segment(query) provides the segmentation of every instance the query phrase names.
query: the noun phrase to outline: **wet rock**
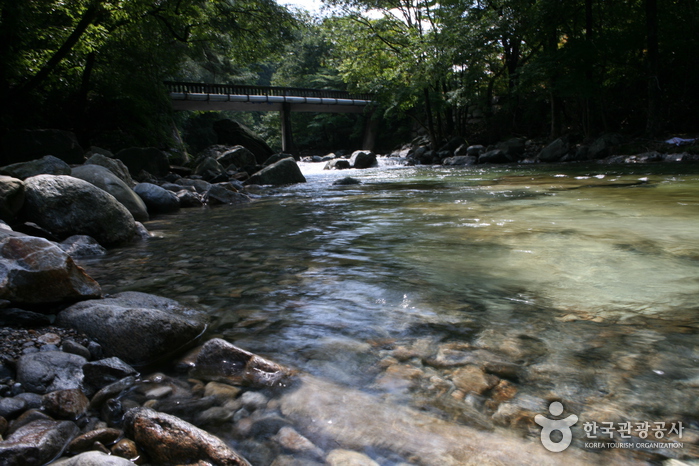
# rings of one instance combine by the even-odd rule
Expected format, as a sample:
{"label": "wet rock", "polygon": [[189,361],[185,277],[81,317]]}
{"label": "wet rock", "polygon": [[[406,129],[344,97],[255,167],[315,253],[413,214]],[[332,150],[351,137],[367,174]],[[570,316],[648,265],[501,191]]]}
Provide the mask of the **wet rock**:
{"label": "wet rock", "polygon": [[220,425],[233,419],[235,412],[227,407],[214,406],[198,414],[195,419],[195,425],[204,426]]}
{"label": "wet rock", "polygon": [[164,213],[170,213],[175,212],[180,209],[179,199],[176,194],[152,183],[139,183],[134,188],[135,193],[141,198],[147,207],[149,213],[153,214]]}
{"label": "wet rock", "polygon": [[468,166],[475,165],[478,161],[478,157],[465,155],[459,155],[461,156],[456,156],[445,158],[442,162],[443,165],[448,166]]}
{"label": "wet rock", "polygon": [[500,149],[495,149],[482,153],[478,158],[478,164],[490,163],[494,164],[507,163],[512,161],[508,156],[506,152]]}
{"label": "wet rock", "polygon": [[235,187],[229,183],[219,183],[212,185],[206,194],[205,198],[209,204],[227,204],[232,205],[242,203],[250,202],[250,197],[242,193],[239,193]]}
{"label": "wet rock", "polygon": [[234,146],[240,145],[246,148],[254,154],[257,163],[261,164],[274,153],[274,152],[263,139],[256,135],[246,127],[230,119],[223,119],[214,123],[213,128],[217,135],[218,143],[223,145]]}
{"label": "wet rock", "polygon": [[352,155],[350,159],[350,163],[353,168],[359,169],[363,169],[370,168],[377,165],[377,161],[376,154],[370,151],[355,151]]}
{"label": "wet rock", "polygon": [[335,186],[339,186],[356,185],[361,184],[361,181],[357,179],[350,177],[346,177],[341,179],[335,180],[332,184]]}
{"label": "wet rock", "polygon": [[120,160],[104,154],[102,153],[92,153],[83,165],[98,165],[106,168],[115,175],[129,187],[135,186],[135,184],[128,169],[124,163]]}
{"label": "wet rock", "polygon": [[100,409],[104,403],[106,403],[111,398],[119,396],[121,393],[130,388],[136,383],[136,377],[130,376],[125,378],[104,387],[93,396],[90,405],[90,409]]}
{"label": "wet rock", "polygon": [[51,460],[61,453],[69,441],[78,433],[79,429],[74,423],[67,421],[38,420],[25,425],[13,433],[4,441],[0,443],[0,464],[7,466],[40,466]]}
{"label": "wet rock", "polygon": [[379,387],[388,391],[403,390],[416,385],[419,380],[424,376],[424,372],[418,368],[410,365],[399,364],[389,366],[386,371],[376,382]]}
{"label": "wet rock", "polygon": [[457,369],[451,376],[452,380],[457,388],[465,392],[472,393],[481,394],[495,386],[498,382],[497,377],[484,373],[479,367],[470,365]]}
{"label": "wet rock", "polygon": [[123,431],[119,429],[109,428],[99,428],[85,433],[78,436],[73,439],[68,446],[68,451],[72,453],[79,453],[88,451],[93,449],[94,442],[98,442],[106,446],[114,444],[117,440],[123,436]]}
{"label": "wet rock", "polygon": [[23,412],[26,408],[26,401],[20,398],[8,398],[0,397],[0,416],[6,419],[11,419]]}
{"label": "wet rock", "polygon": [[14,219],[21,209],[25,198],[25,190],[24,183],[19,179],[8,176],[0,175],[0,219],[10,221]]}
{"label": "wet rock", "polygon": [[113,455],[130,460],[136,462],[140,458],[140,454],[137,446],[135,442],[129,439],[122,439],[116,443],[110,450]]}
{"label": "wet rock", "polygon": [[162,177],[168,174],[170,168],[167,154],[156,148],[137,148],[135,147],[122,150],[116,154],[116,158],[122,161],[126,166],[131,174],[138,174],[143,171],[145,171],[156,176]]}
{"label": "wet rock", "polygon": [[70,420],[75,420],[85,414],[89,405],[89,400],[80,389],[69,389],[67,390],[60,390],[51,392],[44,395],[42,403],[45,410],[55,418]]}
{"label": "wet rock", "polygon": [[25,389],[31,392],[42,394],[58,390],[77,389],[82,387],[83,376],[82,367],[88,361],[80,356],[59,351],[24,354],[17,362],[17,379]]}
{"label": "wet rock", "polygon": [[190,462],[199,461],[222,465],[249,465],[248,462],[218,438],[176,417],[146,408],[136,408],[127,412],[124,421],[126,435],[145,450],[151,459],[156,463],[180,464],[184,457]]}
{"label": "wet rock", "polygon": [[269,185],[283,185],[299,183],[304,183],[306,180],[297,164],[293,158],[289,157],[281,160],[264,168],[253,175],[246,181],[246,184]]}
{"label": "wet rock", "polygon": [[270,466],[324,466],[327,464],[323,461],[322,463],[310,460],[307,458],[296,458],[292,456],[286,455],[279,455],[271,464]]}
{"label": "wet rock", "polygon": [[211,396],[216,399],[217,403],[222,404],[228,401],[236,398],[239,394],[241,390],[237,387],[232,386],[224,383],[214,382],[208,382],[205,387],[204,396]]}
{"label": "wet rock", "polygon": [[211,188],[211,184],[203,180],[195,179],[188,179],[182,178],[184,179],[177,180],[177,184],[184,186],[190,186],[194,188],[198,194],[204,194]]}
{"label": "wet rock", "polygon": [[232,165],[239,168],[257,165],[257,161],[255,155],[250,151],[241,145],[233,146],[230,150],[224,152],[216,159],[218,163],[224,167],[228,167]]}
{"label": "wet rock", "polygon": [[72,257],[76,257],[97,256],[106,254],[106,249],[100,245],[97,241],[89,236],[83,235],[75,235],[66,239],[57,245],[62,249],[62,250]]}
{"label": "wet rock", "polygon": [[[278,153],[269,157],[262,165],[264,167],[271,165],[277,162],[286,158],[293,157],[293,155],[286,153]],[[242,166],[245,167],[245,165]]]}
{"label": "wet rock", "polygon": [[539,442],[526,441],[483,431],[435,418],[426,413],[402,406],[397,406],[362,392],[323,381],[310,376],[302,376],[294,389],[283,394],[280,400],[282,414],[297,426],[304,426],[301,433],[321,447],[331,445],[335,448],[361,450],[372,448],[391,451],[406,458],[417,457],[423,465],[512,464],[523,463],[544,465],[573,464],[588,464],[595,461],[586,451],[568,450],[553,457],[544,450]]}
{"label": "wet rock", "polygon": [[558,138],[540,151],[537,157],[540,161],[545,162],[553,162],[557,161],[567,154],[570,149],[569,143],[562,138]]}
{"label": "wet rock", "polygon": [[61,346],[61,350],[64,352],[78,355],[83,357],[88,360],[92,357],[88,349],[84,346],[72,340],[67,339],[62,342]]}
{"label": "wet rock", "polygon": [[71,175],[71,167],[64,161],[52,155],[47,155],[39,159],[0,167],[0,174],[5,175],[23,180],[30,177],[43,174],[54,175]]}
{"label": "wet rock", "polygon": [[335,449],[330,452],[326,458],[326,464],[329,466],[379,466],[379,464],[366,455],[355,451],[340,449]]}
{"label": "wet rock", "polygon": [[194,171],[194,174],[202,177],[210,181],[211,179],[220,174],[225,173],[226,169],[224,166],[214,159],[206,157],[197,166]]}
{"label": "wet rock", "polygon": [[106,247],[131,241],[135,233],[135,223],[133,217],[127,209],[111,195],[84,180],[66,176],[38,175],[25,180],[26,192],[26,200],[22,211],[27,219],[63,239],[73,235],[89,235]]}
{"label": "wet rock", "polygon": [[327,162],[324,168],[326,170],[336,170],[349,169],[351,166],[349,161],[345,159],[341,159],[337,158],[339,159],[334,159]]}
{"label": "wet rock", "polygon": [[213,339],[204,344],[198,355],[191,376],[199,378],[238,385],[250,385],[259,387],[285,386],[292,372],[284,367],[233,345],[222,339]]}
{"label": "wet rock", "polygon": [[199,195],[194,192],[190,192],[185,190],[182,190],[175,193],[179,199],[180,207],[185,208],[196,207],[200,207],[205,204],[202,199]]}
{"label": "wet rock", "polygon": [[26,401],[26,408],[24,408],[28,410],[35,409],[40,409],[42,405],[42,396],[38,394],[29,392],[25,392],[17,395],[14,397]]}
{"label": "wet rock", "polygon": [[291,427],[286,426],[281,428],[278,432],[272,439],[276,441],[283,449],[293,452],[302,453],[319,458],[323,457],[323,451]]}
{"label": "wet rock", "polygon": [[195,340],[206,329],[205,315],[201,312],[186,308],[173,300],[143,293],[125,292],[100,300],[85,301],[74,305],[59,313],[56,321],[58,325],[75,329],[84,333],[103,347],[106,356],[115,356],[132,365],[151,363],[178,351]]}
{"label": "wet rock", "polygon": [[120,203],[126,207],[136,221],[143,222],[149,220],[147,208],[142,199],[123,181],[109,169],[99,165],[89,164],[73,168],[72,177],[81,179],[90,183],[105,191],[115,197]]}
{"label": "wet rock", "polygon": [[108,385],[123,379],[129,376],[138,376],[138,371],[117,357],[112,357],[97,361],[86,363],[83,367],[85,385],[98,390]]}
{"label": "wet rock", "polygon": [[97,451],[89,451],[70,458],[63,458],[50,464],[53,466],[133,466],[134,463],[122,457],[116,456],[112,456],[103,452]]}
{"label": "wet rock", "polygon": [[74,263],[72,258],[50,241],[34,237],[8,237],[0,241],[0,299],[5,299],[17,303],[51,303],[99,297],[102,293],[99,285]]}
{"label": "wet rock", "polygon": [[261,393],[253,391],[248,391],[243,394],[240,398],[242,405],[250,411],[254,411],[265,407],[268,401],[267,397]]}

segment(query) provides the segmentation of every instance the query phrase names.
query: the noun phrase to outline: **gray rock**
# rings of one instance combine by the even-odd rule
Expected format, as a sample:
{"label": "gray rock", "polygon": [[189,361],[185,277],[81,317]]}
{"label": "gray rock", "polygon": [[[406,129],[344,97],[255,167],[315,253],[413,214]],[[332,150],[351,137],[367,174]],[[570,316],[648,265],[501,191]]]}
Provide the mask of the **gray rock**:
{"label": "gray rock", "polygon": [[253,175],[246,181],[246,184],[269,185],[282,185],[307,182],[297,164],[293,158],[289,157],[266,167]]}
{"label": "gray rock", "polygon": [[172,300],[138,292],[125,292],[100,300],[83,301],[68,308],[58,314],[56,323],[61,326],[73,328],[84,333],[103,347],[106,357],[115,356],[132,365],[152,363],[181,349],[195,340],[206,329],[205,316],[202,312],[187,308]]}
{"label": "gray rock", "polygon": [[196,167],[193,174],[201,176],[207,179],[212,178],[220,174],[225,173],[226,169],[223,165],[216,160],[212,158],[207,157],[202,160]]}
{"label": "gray rock", "polygon": [[496,164],[503,163],[507,163],[512,161],[508,156],[507,153],[500,149],[496,149],[494,150],[488,151],[481,154],[478,158],[478,164],[491,163]]}
{"label": "gray rock", "polygon": [[475,156],[469,156],[464,155],[460,156],[457,156],[446,158],[441,163],[446,166],[467,166],[474,165],[478,162],[478,158]]}
{"label": "gray rock", "polygon": [[169,213],[176,212],[180,207],[179,199],[176,194],[161,187],[150,183],[139,183],[133,190],[140,196],[147,207],[149,212],[154,214],[161,213]]}
{"label": "gray rock", "polygon": [[25,401],[26,405],[25,409],[30,410],[37,410],[41,408],[42,404],[42,396],[38,394],[29,392],[25,392],[15,396],[15,398],[21,399]]}
{"label": "gray rock", "polygon": [[146,408],[136,408],[127,412],[124,419],[124,425],[127,436],[132,439],[146,451],[153,462],[160,464],[180,464],[185,457],[191,463],[199,462],[204,463],[237,466],[249,466],[250,463],[229,447],[220,439],[176,417]]}
{"label": "gray rock", "polygon": [[111,195],[83,180],[68,176],[39,175],[25,180],[26,192],[26,200],[22,211],[27,219],[63,239],[73,235],[89,235],[105,246],[122,244],[133,239],[135,232],[135,221],[129,211]]}
{"label": "gray rock", "polygon": [[326,466],[381,466],[366,455],[355,451],[342,449],[333,449],[328,455],[326,459]]}
{"label": "gray rock", "polygon": [[0,299],[5,299],[17,303],[53,303],[101,297],[101,287],[74,263],[73,259],[53,243],[41,238],[27,236],[25,237],[8,237],[0,240]]}
{"label": "gray rock", "polygon": [[30,328],[51,325],[51,320],[45,314],[13,308],[8,308],[4,309],[0,309],[0,326],[18,326],[26,328]]}
{"label": "gray rock", "polygon": [[352,155],[350,159],[350,163],[353,168],[360,169],[364,169],[373,167],[377,165],[377,161],[376,154],[370,151],[355,151]]}
{"label": "gray rock", "polygon": [[71,168],[67,163],[60,159],[51,155],[47,155],[39,159],[0,167],[0,174],[9,176],[23,180],[30,177],[42,174],[57,175],[71,175]]}
{"label": "gray rock", "polygon": [[12,419],[19,414],[26,410],[26,401],[20,398],[8,398],[0,397],[0,416],[6,419]]}
{"label": "gray rock", "polygon": [[526,142],[525,139],[519,138],[512,138],[508,140],[500,143],[496,147],[504,151],[512,161],[516,161],[524,154]]}
{"label": "gray rock", "polygon": [[10,221],[14,219],[21,209],[25,198],[25,188],[24,184],[20,179],[2,175],[0,177],[0,219]]}
{"label": "gray rock", "polygon": [[0,463],[4,466],[40,466],[52,460],[62,452],[67,444],[80,430],[73,422],[65,421],[37,420],[26,425],[16,431],[0,444]]}
{"label": "gray rock", "polygon": [[84,379],[85,385],[98,389],[102,388],[129,376],[134,376],[138,375],[138,371],[133,368],[117,357],[114,357],[88,363],[83,366]]}
{"label": "gray rock", "polygon": [[132,466],[135,464],[127,459],[111,455],[98,451],[88,451],[70,458],[63,458],[52,463],[51,466]]}
{"label": "gray rock", "polygon": [[253,166],[257,164],[256,156],[251,151],[240,145],[238,145],[223,153],[216,159],[218,163],[224,167],[229,167],[230,165],[234,165],[238,168],[242,168],[248,166]]}
{"label": "gray rock", "polygon": [[72,340],[64,339],[61,345],[61,350],[67,353],[75,354],[83,357],[89,360],[91,357],[90,351],[84,346]]}
{"label": "gray rock", "polygon": [[108,155],[104,153],[95,152],[93,153],[88,153],[89,158],[86,161],[84,165],[95,165],[102,166],[108,169],[129,187],[135,186],[135,184],[127,167],[121,160],[117,159],[112,155]]}
{"label": "gray rock", "polygon": [[197,207],[201,207],[204,203],[202,197],[196,193],[186,190],[181,190],[175,193],[179,199],[180,207],[182,208]]}
{"label": "gray rock", "polygon": [[177,184],[184,186],[190,186],[194,188],[198,194],[204,194],[211,188],[211,184],[203,180],[181,178],[183,179],[177,180]]}
{"label": "gray rock", "polygon": [[467,153],[463,155],[475,156],[477,157],[479,156],[485,151],[485,147],[482,145],[472,145],[467,147],[466,152]]}
{"label": "gray rock", "polygon": [[361,184],[361,181],[357,179],[350,177],[344,177],[344,178],[336,180],[332,183],[335,186],[339,186],[356,185]]}
{"label": "gray rock", "polygon": [[286,158],[292,157],[293,159],[293,155],[284,153],[278,153],[269,157],[262,165],[266,167]]}
{"label": "gray rock", "polygon": [[76,257],[97,256],[106,254],[107,250],[103,247],[92,237],[84,235],[75,235],[66,239],[57,245],[62,249],[62,250],[72,257]]}
{"label": "gray rock", "polygon": [[336,170],[349,169],[351,166],[349,161],[345,159],[334,159],[327,162],[324,168],[326,170]]}
{"label": "gray rock", "polygon": [[141,222],[149,220],[147,208],[143,201],[129,186],[110,170],[103,166],[92,164],[75,167],[72,172],[72,176],[88,182],[107,192],[113,196],[129,210],[135,220]]}
{"label": "gray rock", "polygon": [[169,160],[167,154],[156,148],[130,148],[122,150],[116,154],[116,158],[122,161],[128,169],[131,174],[139,174],[141,171],[145,171],[153,175],[161,177],[167,175],[170,169]]}
{"label": "gray rock", "polygon": [[88,361],[80,356],[59,351],[29,353],[19,358],[17,365],[17,380],[30,392],[41,394],[58,390],[82,388],[83,376],[82,366]]}
{"label": "gray rock", "polygon": [[223,119],[214,123],[213,128],[217,135],[218,143],[224,145],[235,146],[240,145],[246,148],[254,154],[257,164],[261,164],[274,153],[274,152],[263,139],[256,135],[246,127],[230,119]]}
{"label": "gray rock", "polygon": [[33,160],[50,154],[70,164],[81,164],[84,160],[84,150],[80,146],[75,135],[71,132],[52,129],[42,129],[38,130],[25,130],[9,132],[2,138],[2,146],[5,160],[9,163],[21,162]]}
{"label": "gray rock", "polygon": [[203,345],[196,359],[192,375],[207,380],[219,381],[236,385],[243,384],[258,387],[270,387],[287,385],[292,372],[287,368],[235,346],[221,339],[211,339]]}
{"label": "gray rock", "polygon": [[557,161],[567,154],[570,149],[569,143],[562,138],[558,138],[543,149],[539,153],[537,157],[540,161],[545,162],[553,162]]}
{"label": "gray rock", "polygon": [[211,186],[211,187],[204,197],[209,204],[227,204],[231,205],[236,204],[250,202],[250,197],[245,194],[237,192],[237,190],[229,183],[218,183]]}

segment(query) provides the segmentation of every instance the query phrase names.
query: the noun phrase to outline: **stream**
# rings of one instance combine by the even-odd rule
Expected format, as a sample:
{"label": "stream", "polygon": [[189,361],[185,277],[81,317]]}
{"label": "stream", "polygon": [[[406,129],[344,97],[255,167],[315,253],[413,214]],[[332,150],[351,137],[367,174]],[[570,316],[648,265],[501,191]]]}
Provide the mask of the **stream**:
{"label": "stream", "polygon": [[[295,427],[324,449],[331,444],[362,451],[382,465],[447,464],[438,454],[432,460],[426,446],[406,447],[382,427],[392,415],[384,412],[373,421],[366,405],[395,406],[396,422],[410,424],[409,416],[428,416],[445,424],[429,434],[452,442],[459,436],[449,429],[468,429],[490,451],[503,449],[492,464],[521,464],[514,455],[521,444],[554,461],[557,455],[543,449],[535,414],[554,418],[549,404],[557,400],[565,409],[560,418],[577,415],[568,452],[587,464],[659,464],[670,459],[699,459],[699,303],[699,165],[669,164],[615,166],[587,164],[446,168],[391,165],[384,160],[380,167],[364,170],[323,171],[323,164],[300,164],[308,183],[279,188],[263,188],[251,204],[186,210],[145,223],[155,238],[134,246],[112,250],[105,256],[80,262],[106,293],[140,291],[168,297],[206,310],[211,317],[210,337],[218,337],[297,370],[323,390],[358,394],[343,409],[359,420],[337,433],[310,426],[319,413],[296,413],[296,406],[286,406]],[[348,175],[361,181],[359,185],[335,186],[333,182]],[[282,404],[303,403],[303,396],[285,398]],[[226,437],[226,425],[206,429]],[[262,455],[253,465],[272,463]],[[376,442],[377,432],[385,432],[386,441]],[[468,464],[454,453],[454,464]],[[358,413],[368,416],[364,427]]]}

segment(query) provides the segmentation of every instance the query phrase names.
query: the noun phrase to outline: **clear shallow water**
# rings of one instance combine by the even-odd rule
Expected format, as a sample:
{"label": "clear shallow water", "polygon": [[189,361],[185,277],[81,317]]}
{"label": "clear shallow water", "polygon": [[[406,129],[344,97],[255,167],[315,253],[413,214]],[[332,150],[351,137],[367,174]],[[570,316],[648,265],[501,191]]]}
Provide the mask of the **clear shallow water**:
{"label": "clear shallow water", "polygon": [[[417,407],[460,424],[505,431],[536,440],[541,428],[524,420],[530,413],[545,414],[548,401],[559,400],[584,422],[684,422],[685,449],[662,452],[646,451],[642,459],[698,456],[690,444],[699,437],[699,350],[697,297],[699,293],[699,167],[685,165],[589,166],[536,166],[520,168],[450,168],[386,167],[361,171],[323,172],[320,164],[303,166],[309,183],[264,191],[250,206],[189,210],[149,222],[146,226],[159,237],[139,246],[112,251],[108,256],[82,264],[107,293],[130,290],[154,293],[204,307],[212,316],[212,335],[343,386],[369,391],[390,402]],[[493,387],[477,395],[455,387],[455,370],[465,364],[485,368],[511,388],[501,397]],[[350,175],[363,181],[359,186],[333,186],[332,181]],[[585,449],[580,421],[574,430],[576,448]],[[617,452],[621,459],[630,459],[639,452]],[[512,370],[492,368],[495,362]]]}

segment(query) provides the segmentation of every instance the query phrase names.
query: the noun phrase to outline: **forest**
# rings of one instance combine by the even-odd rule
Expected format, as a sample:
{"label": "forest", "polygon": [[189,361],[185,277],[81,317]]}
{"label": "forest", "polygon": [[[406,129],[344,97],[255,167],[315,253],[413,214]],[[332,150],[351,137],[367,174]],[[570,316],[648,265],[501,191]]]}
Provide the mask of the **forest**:
{"label": "forest", "polygon": [[[54,128],[74,131],[83,146],[97,145],[114,151],[129,146],[173,147],[181,133],[191,154],[215,141],[210,124],[222,116],[211,112],[173,112],[163,82],[168,80],[213,83],[232,83],[347,90],[373,93],[378,104],[372,115],[380,121],[379,146],[388,150],[422,133],[436,147],[458,135],[473,143],[491,143],[514,136],[551,139],[563,135],[582,140],[613,131],[637,137],[696,134],[699,62],[694,57],[699,45],[697,0],[442,0],[326,0],[324,13],[319,16],[264,0],[0,0],[0,137],[22,128]],[[361,139],[361,117],[331,114],[294,114],[293,125],[298,148],[317,150],[351,148]],[[274,113],[232,115],[264,137],[274,148],[279,146],[279,116]]]}

